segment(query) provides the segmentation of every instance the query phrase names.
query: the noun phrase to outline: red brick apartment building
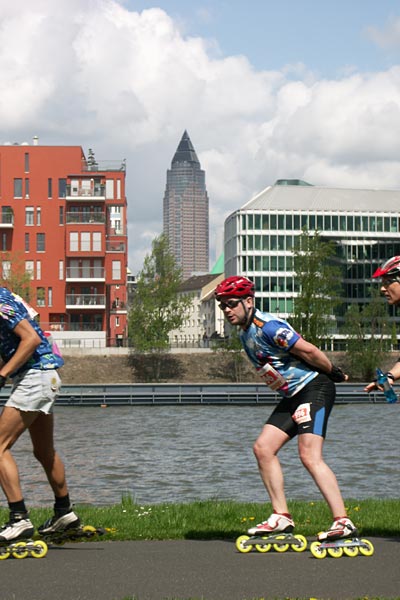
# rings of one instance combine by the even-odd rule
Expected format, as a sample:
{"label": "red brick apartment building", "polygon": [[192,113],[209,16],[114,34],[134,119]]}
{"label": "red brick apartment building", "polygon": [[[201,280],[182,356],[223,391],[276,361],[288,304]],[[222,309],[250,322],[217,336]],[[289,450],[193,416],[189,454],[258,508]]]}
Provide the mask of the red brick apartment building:
{"label": "red brick apartment building", "polygon": [[25,261],[25,270],[30,272],[32,284],[31,305],[37,310],[42,328],[52,332],[54,338],[61,347],[100,347],[124,345],[127,337],[127,203],[125,193],[125,161],[97,162],[91,149],[86,159],[81,146],[40,146],[35,137],[32,145],[24,143],[0,146],[0,253],[3,271],[9,267],[4,257],[17,257]]}

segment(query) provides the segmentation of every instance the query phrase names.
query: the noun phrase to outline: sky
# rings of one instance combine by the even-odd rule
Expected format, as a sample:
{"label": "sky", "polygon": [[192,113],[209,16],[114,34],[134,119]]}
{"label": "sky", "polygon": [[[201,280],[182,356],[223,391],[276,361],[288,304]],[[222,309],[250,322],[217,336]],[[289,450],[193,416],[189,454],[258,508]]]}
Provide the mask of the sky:
{"label": "sky", "polygon": [[392,0],[334,0],[274,0],[170,0],[34,0],[0,0],[0,144],[31,141],[36,134],[41,145],[81,145],[86,155],[90,147],[98,160],[127,160],[126,190],[128,205],[129,266],[134,275],[140,270],[154,238],[162,232],[163,199],[168,169],[183,133],[187,129],[205,174],[210,204],[210,269],[222,250],[224,219],[258,193],[281,178],[298,178],[322,187],[400,189],[400,2]]}

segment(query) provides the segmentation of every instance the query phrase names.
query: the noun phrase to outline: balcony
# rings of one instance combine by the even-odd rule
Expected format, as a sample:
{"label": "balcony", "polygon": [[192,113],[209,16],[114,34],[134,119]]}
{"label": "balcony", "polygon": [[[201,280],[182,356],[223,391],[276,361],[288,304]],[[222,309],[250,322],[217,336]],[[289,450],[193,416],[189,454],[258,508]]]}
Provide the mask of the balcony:
{"label": "balcony", "polygon": [[13,228],[14,226],[14,215],[12,211],[8,212],[0,213],[0,228]]}
{"label": "balcony", "polygon": [[96,225],[101,224],[105,224],[105,213],[99,212],[89,212],[81,211],[77,212],[67,211],[66,214],[66,224],[94,224]]}
{"label": "balcony", "polygon": [[101,184],[97,184],[90,186],[72,185],[70,184],[66,186],[66,201],[94,201],[92,200],[100,201],[105,201],[106,197],[106,190],[105,185]]}
{"label": "balcony", "polygon": [[105,271],[104,267],[86,267],[84,266],[80,267],[75,266],[71,267],[66,267],[66,282],[85,282],[90,281],[95,282],[101,282],[105,281]]}
{"label": "balcony", "polygon": [[105,298],[105,294],[66,294],[66,309],[105,309],[106,305]]}
{"label": "balcony", "polygon": [[111,252],[118,253],[124,253],[126,249],[126,244],[122,242],[116,242],[106,241],[106,252],[113,253]]}

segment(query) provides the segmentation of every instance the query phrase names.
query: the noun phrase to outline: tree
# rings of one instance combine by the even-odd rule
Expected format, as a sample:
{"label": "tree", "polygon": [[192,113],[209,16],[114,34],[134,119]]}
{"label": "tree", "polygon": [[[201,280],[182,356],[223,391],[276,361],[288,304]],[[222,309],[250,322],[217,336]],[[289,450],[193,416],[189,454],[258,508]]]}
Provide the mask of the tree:
{"label": "tree", "polygon": [[182,275],[169,248],[168,238],[163,234],[153,240],[151,253],[145,257],[143,267],[137,278],[137,286],[133,303],[129,313],[129,336],[135,351],[142,353],[151,353],[153,357],[153,373],[155,380],[159,379],[161,371],[161,354],[169,349],[169,332],[180,327],[183,322],[192,301],[191,296],[178,294],[182,281]]}
{"label": "tree", "polygon": [[12,255],[8,252],[1,252],[0,255],[1,264],[0,275],[0,285],[19,295],[28,302],[31,300],[32,289],[31,284],[31,273],[25,269],[25,263],[24,259],[20,254],[16,253]]}
{"label": "tree", "polygon": [[358,305],[352,305],[345,314],[345,323],[343,331],[347,336],[347,344],[348,358],[353,377],[360,377],[363,381],[368,381],[374,378],[376,373],[376,367],[382,365],[392,347],[393,339],[393,332],[385,303],[381,297],[378,290],[371,289],[371,301],[360,310]]}
{"label": "tree", "polygon": [[305,228],[294,251],[294,269],[299,292],[294,301],[294,313],[291,319],[291,323],[303,336],[306,340],[316,345],[320,345],[321,341],[326,340],[332,325],[334,310],[340,303],[341,287],[341,272],[339,267],[334,264],[336,249],[334,242],[323,239],[317,231],[312,235]]}
{"label": "tree", "polygon": [[232,327],[228,338],[217,345],[214,351],[221,360],[217,360],[215,364],[215,371],[218,373],[222,373],[231,380],[237,383],[242,381],[248,370],[248,361],[242,345],[237,327]]}

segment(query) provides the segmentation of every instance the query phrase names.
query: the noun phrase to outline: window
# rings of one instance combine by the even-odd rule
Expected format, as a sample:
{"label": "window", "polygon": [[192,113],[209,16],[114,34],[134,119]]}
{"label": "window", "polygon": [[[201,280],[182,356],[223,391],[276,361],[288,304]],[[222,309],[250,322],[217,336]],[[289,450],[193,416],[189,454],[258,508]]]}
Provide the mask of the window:
{"label": "window", "polygon": [[25,261],[25,272],[30,274],[31,278],[33,278],[34,274],[34,261],[28,260],[29,261]]}
{"label": "window", "polygon": [[25,210],[25,225],[28,226],[33,226],[34,224],[34,208],[32,207],[26,207]]}
{"label": "window", "polygon": [[24,156],[24,169],[25,173],[29,173],[29,153],[25,153]]}
{"label": "window", "polygon": [[67,180],[63,178],[60,178],[58,181],[58,197],[60,198],[64,198],[66,197],[67,185]]}
{"label": "window", "polygon": [[29,178],[25,178],[25,198],[29,198],[30,181]]}
{"label": "window", "polygon": [[2,251],[6,251],[7,249],[7,233],[3,232],[2,234],[1,241],[1,247]]}
{"label": "window", "polygon": [[90,233],[86,232],[81,232],[80,249],[82,251],[90,251]]}
{"label": "window", "polygon": [[43,287],[38,287],[36,291],[37,305],[39,307],[44,307],[45,305],[45,288]]}
{"label": "window", "polygon": [[41,280],[41,261],[37,261],[36,264],[36,278],[37,280]]}
{"label": "window", "polygon": [[22,178],[14,178],[14,198],[22,198]]}
{"label": "window", "polygon": [[50,286],[48,289],[48,306],[51,307],[52,307],[53,303],[52,301],[53,299],[53,294],[52,289]]}
{"label": "window", "polygon": [[53,197],[52,184],[52,178],[48,178],[48,197],[49,199]]}
{"label": "window", "polygon": [[121,279],[121,262],[119,261],[112,261],[112,278],[113,280],[117,280]]}
{"label": "window", "polygon": [[8,279],[9,275],[10,275],[11,265],[10,261],[4,260],[2,262],[2,275],[3,279]]}
{"label": "window", "polygon": [[59,224],[62,225],[64,224],[64,209],[63,207],[59,207]]}
{"label": "window", "polygon": [[61,260],[59,262],[59,280],[63,280],[64,278],[64,262],[65,261]]}
{"label": "window", "polygon": [[44,252],[45,250],[45,234],[43,233],[37,233],[36,236],[36,251],[39,252]]}
{"label": "window", "polygon": [[30,240],[29,233],[25,233],[25,251],[28,252],[30,251]]}
{"label": "window", "polygon": [[93,235],[92,243],[92,247],[93,251],[100,251],[102,250],[101,237],[101,232],[94,232]]}
{"label": "window", "polygon": [[69,243],[70,247],[70,251],[77,251],[79,250],[78,241],[78,232],[70,232],[70,238]]}
{"label": "window", "polygon": [[41,208],[39,207],[37,207],[36,212],[36,225],[39,226],[41,225]]}

